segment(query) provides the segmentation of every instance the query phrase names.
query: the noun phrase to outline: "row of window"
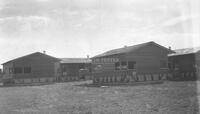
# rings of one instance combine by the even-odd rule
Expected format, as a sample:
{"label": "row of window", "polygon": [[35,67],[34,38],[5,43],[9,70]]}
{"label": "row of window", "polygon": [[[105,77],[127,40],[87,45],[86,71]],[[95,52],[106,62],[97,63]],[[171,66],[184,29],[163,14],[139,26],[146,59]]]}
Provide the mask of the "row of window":
{"label": "row of window", "polygon": [[31,67],[15,67],[13,68],[9,68],[9,73],[11,74],[15,73],[14,74],[27,73],[31,73]]}
{"label": "row of window", "polygon": [[120,60],[117,58],[96,58],[98,59],[94,59],[93,62],[96,63],[108,63],[111,62],[109,63],[117,62]]}
{"label": "row of window", "polygon": [[136,62],[134,61],[127,61],[129,62],[125,61],[121,61],[123,62],[116,62],[115,65],[115,70],[124,70],[131,69],[135,69],[135,66]]}

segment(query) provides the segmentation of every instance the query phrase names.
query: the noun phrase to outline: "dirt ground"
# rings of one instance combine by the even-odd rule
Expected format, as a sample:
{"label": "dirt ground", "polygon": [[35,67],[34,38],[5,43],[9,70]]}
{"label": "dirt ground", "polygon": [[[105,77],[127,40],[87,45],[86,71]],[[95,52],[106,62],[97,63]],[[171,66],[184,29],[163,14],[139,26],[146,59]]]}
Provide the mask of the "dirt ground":
{"label": "dirt ground", "polygon": [[198,97],[200,93],[197,90],[197,86],[200,82],[190,82],[192,81],[184,82],[172,82],[168,81],[161,84],[157,84],[134,86],[124,86],[98,87],[76,86],[85,83],[91,83],[89,82],[76,82],[60,83],[49,85],[36,86],[12,87],[0,87],[0,114],[193,114],[198,113]]}

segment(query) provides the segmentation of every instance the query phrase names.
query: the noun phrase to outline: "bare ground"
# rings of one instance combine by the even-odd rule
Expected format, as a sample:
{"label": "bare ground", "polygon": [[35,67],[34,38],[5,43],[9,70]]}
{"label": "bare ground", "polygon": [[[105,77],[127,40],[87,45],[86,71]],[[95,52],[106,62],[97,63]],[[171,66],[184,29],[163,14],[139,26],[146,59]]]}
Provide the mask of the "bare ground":
{"label": "bare ground", "polygon": [[0,114],[194,114],[198,113],[198,100],[197,98],[199,94],[197,90],[197,86],[200,82],[194,82],[190,81],[186,82],[171,82],[169,81],[162,84],[157,84],[134,86],[122,86],[100,87],[74,86],[81,84],[90,82],[75,82],[61,83],[49,85],[37,86],[11,87],[0,87]]}

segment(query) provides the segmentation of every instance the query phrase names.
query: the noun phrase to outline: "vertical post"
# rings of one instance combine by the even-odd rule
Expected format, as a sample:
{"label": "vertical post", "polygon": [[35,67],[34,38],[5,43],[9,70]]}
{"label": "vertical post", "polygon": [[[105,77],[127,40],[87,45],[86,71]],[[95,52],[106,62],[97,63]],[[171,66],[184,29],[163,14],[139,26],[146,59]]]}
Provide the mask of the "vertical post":
{"label": "vertical post", "polygon": [[122,69],[121,60],[120,62],[119,60],[119,65],[121,71]]}
{"label": "vertical post", "polygon": [[127,69],[128,70],[129,70],[128,67],[128,61],[126,61]]}

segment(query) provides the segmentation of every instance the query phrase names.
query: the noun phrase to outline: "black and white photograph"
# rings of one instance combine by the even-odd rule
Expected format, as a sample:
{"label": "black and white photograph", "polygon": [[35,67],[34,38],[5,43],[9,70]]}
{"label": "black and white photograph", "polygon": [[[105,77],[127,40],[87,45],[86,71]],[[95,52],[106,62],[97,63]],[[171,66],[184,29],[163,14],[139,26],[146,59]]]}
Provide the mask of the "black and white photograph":
{"label": "black and white photograph", "polygon": [[200,0],[96,0],[0,0],[0,114],[200,114],[200,26]]}

